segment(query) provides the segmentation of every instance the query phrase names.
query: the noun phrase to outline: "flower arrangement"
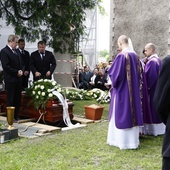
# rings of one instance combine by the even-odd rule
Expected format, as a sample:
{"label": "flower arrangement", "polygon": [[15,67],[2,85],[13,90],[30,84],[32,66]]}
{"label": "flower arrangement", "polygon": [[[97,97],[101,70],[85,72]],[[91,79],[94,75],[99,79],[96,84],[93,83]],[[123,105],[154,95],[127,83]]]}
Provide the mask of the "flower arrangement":
{"label": "flower arrangement", "polygon": [[60,84],[59,85],[56,81],[47,79],[41,79],[33,83],[30,87],[26,89],[26,96],[28,96],[32,98],[32,101],[31,101],[36,109],[40,109],[40,108],[44,109],[46,106],[48,100],[53,99],[57,99],[57,97],[53,95],[52,91],[55,90],[61,93],[63,93],[63,90]]}
{"label": "flower arrangement", "polygon": [[89,91],[81,89],[82,90],[78,89],[66,89],[65,93],[67,94],[65,94],[68,99],[73,100],[90,100],[94,98],[93,93]]}
{"label": "flower arrangement", "polygon": [[95,94],[97,94],[97,97],[95,98],[97,101],[97,102],[102,104],[105,103],[109,103],[111,98],[110,91],[105,91],[98,89],[92,89],[92,92]]}
{"label": "flower arrangement", "polygon": [[96,89],[88,90],[90,91],[79,89],[66,89],[65,94],[68,99],[73,100],[88,100],[95,99],[100,103],[109,103],[110,101],[110,93],[107,91],[103,91],[99,89],[95,88]]}
{"label": "flower arrangement", "polygon": [[1,123],[0,121],[0,133],[4,128],[4,123]]}
{"label": "flower arrangement", "polygon": [[59,92],[63,95],[68,99],[73,100],[88,100],[95,99],[100,103],[109,103],[110,101],[110,93],[107,91],[103,91],[99,89],[94,89],[87,91],[88,90],[76,89],[66,89],[61,87],[61,85],[56,82],[57,81],[46,79],[40,79],[32,84],[29,88],[26,89],[26,96],[31,97],[31,102],[37,110],[38,109],[45,109],[47,102],[54,99],[58,100],[56,96],[54,95],[53,95],[52,91],[55,90]]}

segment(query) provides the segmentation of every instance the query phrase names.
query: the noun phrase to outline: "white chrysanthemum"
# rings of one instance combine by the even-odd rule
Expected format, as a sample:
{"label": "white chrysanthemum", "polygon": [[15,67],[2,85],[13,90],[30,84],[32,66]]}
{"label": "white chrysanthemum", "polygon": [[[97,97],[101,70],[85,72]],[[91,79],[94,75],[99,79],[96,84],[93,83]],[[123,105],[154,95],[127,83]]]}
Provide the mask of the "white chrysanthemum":
{"label": "white chrysanthemum", "polygon": [[32,94],[35,95],[35,91],[32,91]]}
{"label": "white chrysanthemum", "polygon": [[52,85],[55,86],[56,84],[55,80],[54,82],[53,80]]}
{"label": "white chrysanthemum", "polygon": [[45,92],[40,93],[43,95],[41,96],[45,96]]}
{"label": "white chrysanthemum", "polygon": [[41,85],[40,89],[41,88],[43,90],[45,88],[44,85]]}
{"label": "white chrysanthemum", "polygon": [[37,86],[33,87],[36,89],[39,87]]}
{"label": "white chrysanthemum", "polygon": [[42,94],[41,93],[41,91],[38,91],[38,95]]}
{"label": "white chrysanthemum", "polygon": [[50,93],[51,91],[51,89],[47,89],[47,92]]}
{"label": "white chrysanthemum", "polygon": [[44,82],[47,82],[47,79],[44,79]]}
{"label": "white chrysanthemum", "polygon": [[49,92],[48,97],[53,97],[53,95],[54,94],[50,93]]}
{"label": "white chrysanthemum", "polygon": [[40,97],[37,95],[36,98],[37,99]]}
{"label": "white chrysanthemum", "polygon": [[61,88],[57,89],[58,92],[60,93],[61,92]]}
{"label": "white chrysanthemum", "polygon": [[38,82],[42,82],[43,80],[44,79],[40,79],[39,81],[38,79]]}

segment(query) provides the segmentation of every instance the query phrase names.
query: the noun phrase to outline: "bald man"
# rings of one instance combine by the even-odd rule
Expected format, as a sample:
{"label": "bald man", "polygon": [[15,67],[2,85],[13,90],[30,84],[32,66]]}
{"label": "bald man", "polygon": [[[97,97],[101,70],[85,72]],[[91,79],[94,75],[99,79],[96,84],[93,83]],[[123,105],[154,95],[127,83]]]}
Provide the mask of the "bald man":
{"label": "bald man", "polygon": [[146,78],[146,82],[144,84],[147,90],[145,94],[143,95],[148,97],[148,102],[149,102],[147,106],[149,107],[147,110],[147,112],[145,112],[145,108],[143,113],[144,119],[144,134],[152,135],[155,136],[164,134],[165,130],[165,126],[162,122],[156,111],[155,107],[153,103],[153,99],[157,82],[160,72],[162,68],[162,62],[156,53],[156,48],[154,44],[153,43],[149,43],[145,45],[144,55],[145,54],[147,58],[147,61],[144,67],[144,73]]}
{"label": "bald man", "polygon": [[135,52],[129,47],[128,36],[123,35],[118,38],[118,47],[121,51],[116,57],[113,63],[109,69],[108,74],[111,80],[112,84],[111,95],[111,99],[109,111],[109,125],[108,130],[107,143],[110,145],[119,147],[121,149],[134,149],[138,148],[139,144],[139,127],[143,125],[142,112],[141,106],[140,91],[140,63],[138,58]]}

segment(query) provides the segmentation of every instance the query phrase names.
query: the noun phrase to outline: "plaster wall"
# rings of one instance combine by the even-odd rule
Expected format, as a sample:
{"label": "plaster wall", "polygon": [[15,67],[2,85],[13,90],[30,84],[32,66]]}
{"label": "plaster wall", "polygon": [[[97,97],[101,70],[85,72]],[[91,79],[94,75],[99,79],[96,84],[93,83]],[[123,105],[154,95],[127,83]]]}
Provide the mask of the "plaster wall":
{"label": "plaster wall", "polygon": [[169,54],[170,54],[170,39],[169,41],[170,35],[170,4],[168,0],[149,0],[151,1],[145,0],[111,0],[111,10],[110,15],[111,13],[110,22],[110,56],[116,57],[115,56],[117,53],[117,40],[119,36],[124,34],[131,38],[133,45],[134,49],[138,54],[139,56],[143,57],[142,51],[145,45],[150,42],[155,43],[156,47],[157,54],[162,58]]}

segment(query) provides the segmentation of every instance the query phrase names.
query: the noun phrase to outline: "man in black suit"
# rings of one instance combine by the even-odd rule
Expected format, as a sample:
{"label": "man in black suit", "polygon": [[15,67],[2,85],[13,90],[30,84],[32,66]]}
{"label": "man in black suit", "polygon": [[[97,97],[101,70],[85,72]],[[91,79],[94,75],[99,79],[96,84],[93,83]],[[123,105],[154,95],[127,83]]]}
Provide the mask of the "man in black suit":
{"label": "man in black suit", "polygon": [[31,53],[30,64],[30,70],[32,71],[33,75],[34,81],[36,81],[42,78],[43,79],[51,79],[52,77],[52,75],[56,67],[56,61],[54,56],[52,52],[45,50],[46,46],[46,43],[43,41],[39,41],[38,44],[38,50],[34,51],[36,52]]}
{"label": "man in black suit", "polygon": [[84,66],[84,72],[82,72],[79,76],[80,79],[79,80],[80,83],[79,88],[83,88],[85,90],[89,90],[90,88],[90,83],[89,85],[90,79],[93,75],[93,74],[90,70],[89,66],[85,65],[87,66]]}
{"label": "man in black suit", "polygon": [[25,50],[25,40],[23,39],[19,39],[18,42],[18,48],[17,50],[21,57],[24,67],[22,79],[22,90],[26,90],[24,89],[28,87],[28,81],[30,72],[29,65],[30,60],[30,56],[29,52]]}
{"label": "man in black suit", "polygon": [[162,163],[162,170],[169,170],[170,166],[170,55],[163,59],[163,63],[161,73],[160,73],[156,88],[154,96],[154,104],[157,111],[164,124],[166,125],[166,129],[165,133],[164,138],[162,149],[162,154],[163,158]]}
{"label": "man in black suit", "polygon": [[1,51],[1,61],[4,74],[4,79],[7,96],[6,106],[14,106],[15,108],[15,112],[14,117],[17,121],[19,112],[21,100],[22,83],[23,67],[22,62],[19,54],[17,53],[16,48],[18,41],[18,37],[15,35],[9,35],[8,39],[8,43]]}

